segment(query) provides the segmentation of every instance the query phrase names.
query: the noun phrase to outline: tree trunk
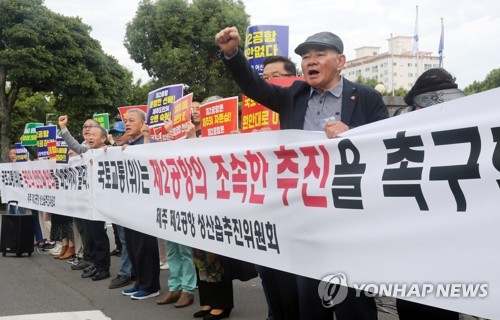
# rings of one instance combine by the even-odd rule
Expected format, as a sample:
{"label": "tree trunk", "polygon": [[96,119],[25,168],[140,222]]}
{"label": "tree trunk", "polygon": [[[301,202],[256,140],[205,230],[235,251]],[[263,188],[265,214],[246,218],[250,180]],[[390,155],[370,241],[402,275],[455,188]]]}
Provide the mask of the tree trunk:
{"label": "tree trunk", "polygon": [[11,143],[10,139],[11,127],[11,120],[12,108],[16,101],[19,92],[19,88],[16,83],[12,83],[9,91],[7,94],[6,84],[7,86],[6,77],[7,72],[5,67],[0,67],[0,118],[1,122],[0,137],[0,149],[1,155],[0,162],[9,162],[8,155]]}

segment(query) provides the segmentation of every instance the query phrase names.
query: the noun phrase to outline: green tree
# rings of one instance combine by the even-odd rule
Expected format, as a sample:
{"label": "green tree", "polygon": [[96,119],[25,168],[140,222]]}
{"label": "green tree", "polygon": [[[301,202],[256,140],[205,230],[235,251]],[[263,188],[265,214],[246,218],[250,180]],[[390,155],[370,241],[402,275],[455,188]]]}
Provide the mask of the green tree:
{"label": "green tree", "polygon": [[489,72],[484,81],[479,82],[475,81],[464,89],[464,93],[468,95],[481,92],[484,91],[495,88],[500,87],[500,67]]}
{"label": "green tree", "polygon": [[[124,104],[130,93],[132,74],[121,66],[114,58],[105,54],[98,41],[89,36],[90,27],[82,22],[80,18],[66,17],[52,12],[43,5],[43,0],[0,0],[0,116],[1,120],[0,141],[3,162],[5,161],[10,143],[11,118],[21,90],[30,89],[25,93],[49,92],[53,93],[55,108],[61,112],[70,113],[75,121],[92,115],[93,112],[106,112],[115,106]],[[45,121],[44,116],[40,121]]]}
{"label": "green tree", "polygon": [[131,57],[145,69],[155,79],[157,87],[170,84],[181,83],[187,84],[198,100],[213,95],[228,96],[237,95],[240,91],[217,56],[218,48],[214,41],[214,35],[224,27],[235,26],[241,31],[245,30],[249,23],[249,18],[241,1],[225,0],[194,0],[190,3],[186,0],[159,0],[155,2],[148,0],[143,0],[139,5],[136,15],[127,26],[125,45]]}
{"label": "green tree", "polygon": [[376,85],[380,83],[379,81],[373,78],[365,78],[360,75],[356,78],[356,81],[354,82],[368,86],[372,88],[375,88]]}

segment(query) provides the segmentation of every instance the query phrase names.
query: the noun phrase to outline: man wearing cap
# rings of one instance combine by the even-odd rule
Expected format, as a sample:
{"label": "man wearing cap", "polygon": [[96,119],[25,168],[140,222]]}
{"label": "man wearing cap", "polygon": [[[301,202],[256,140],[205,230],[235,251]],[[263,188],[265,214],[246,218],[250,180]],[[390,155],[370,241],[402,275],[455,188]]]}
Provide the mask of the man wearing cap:
{"label": "man wearing cap", "polygon": [[[132,264],[129,257],[125,240],[125,231],[122,226],[113,224],[116,229],[121,246],[120,265],[120,270],[119,270],[116,278],[112,279],[108,289],[113,289],[122,287],[128,285],[132,282],[132,275],[133,271]],[[122,146],[128,141],[128,137],[125,132],[125,126],[123,121],[117,121],[109,131],[109,133],[112,137],[114,142],[113,146]]]}
{"label": "man wearing cap", "polygon": [[[343,51],[343,41],[336,35],[329,32],[320,32],[309,37],[294,50],[302,58],[301,65],[305,81],[296,81],[289,87],[284,88],[267,83],[252,69],[239,48],[241,40],[238,31],[235,27],[229,27],[222,30],[214,37],[221,50],[221,57],[234,79],[245,95],[279,113],[281,129],[323,130],[328,138],[334,138],[351,128],[388,118],[388,113],[380,94],[371,88],[348,81],[339,74],[346,61]],[[323,307],[318,296],[319,281],[303,277],[297,275],[297,283],[299,298],[299,313],[301,319],[332,319],[332,310]],[[335,306],[336,319],[377,319],[377,313],[374,299],[361,294],[360,298],[356,298],[354,290],[349,288],[349,294],[345,301]]]}

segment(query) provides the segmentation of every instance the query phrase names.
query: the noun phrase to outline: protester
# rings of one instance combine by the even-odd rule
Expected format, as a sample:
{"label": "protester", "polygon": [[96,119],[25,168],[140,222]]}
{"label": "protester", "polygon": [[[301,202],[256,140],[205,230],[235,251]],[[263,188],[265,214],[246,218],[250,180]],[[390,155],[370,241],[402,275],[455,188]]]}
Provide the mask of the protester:
{"label": "protester", "polygon": [[[175,308],[181,308],[186,307],[192,304],[194,300],[194,291],[196,287],[196,272],[193,260],[193,256],[191,248],[187,246],[170,241],[167,241],[166,247],[167,251],[167,259],[169,262],[170,275],[168,281],[168,292],[161,296],[157,301],[159,305],[174,303]],[[187,136],[193,136],[195,133],[195,126],[191,123],[189,123],[184,126]],[[171,120],[167,120],[165,123],[165,129],[168,135],[170,135],[173,128]]]}
{"label": "protester", "polygon": [[[125,227],[125,240],[127,249],[132,265],[133,269],[136,273],[136,281],[133,287],[123,290],[122,294],[129,296],[135,300],[140,300],[158,296],[160,288],[159,277],[160,273],[159,264],[158,243],[156,237]],[[149,129],[146,123],[146,113],[139,109],[134,108],[127,111],[127,117],[125,120],[125,131],[129,139],[126,145],[138,145],[150,142]]]}
{"label": "protester", "polygon": [[[116,232],[115,239],[119,239],[118,240],[120,244],[119,249],[120,247],[119,255],[117,254],[120,258],[120,269],[117,274],[117,277],[111,280],[109,287],[109,289],[121,288],[128,285],[132,283],[133,273],[134,273],[131,261],[129,256],[125,239],[125,232],[124,227],[119,225],[113,224],[114,229]],[[117,121],[109,131],[109,133],[114,141],[113,146],[123,146],[128,140],[128,136],[125,131],[125,126],[123,121]]]}
{"label": "protester", "polygon": [[432,68],[421,74],[413,86],[404,98],[405,102],[408,106],[403,113],[409,112],[421,109],[429,106],[463,97],[466,95],[458,88],[458,85],[454,82],[456,80],[449,72],[442,68]]}
{"label": "protester", "polygon": [[[95,126],[99,126],[99,123],[93,119],[87,119],[84,123],[81,134],[84,139],[82,143],[76,140],[67,129],[68,118],[67,115],[63,115],[58,118],[58,120],[61,136],[68,146],[69,149],[77,154],[82,154],[88,150],[87,141],[89,137],[90,129]],[[75,228],[80,235],[81,243],[82,244],[80,249],[76,251],[76,255],[82,257],[74,261],[75,264],[71,266],[71,270],[84,270],[87,268],[91,267],[91,257],[89,240],[87,233],[85,219],[78,218],[74,218],[74,222]]]}
{"label": "protester", "polygon": [[[6,212],[10,214],[21,214],[19,215],[25,214],[25,208],[16,206],[15,208],[13,205],[9,205],[9,203],[6,203],[5,208],[6,208]],[[14,163],[16,162],[16,150],[15,146],[12,146],[9,150],[8,157],[9,155],[9,162]]]}
{"label": "protester", "polygon": [[[110,277],[109,269],[111,264],[110,257],[110,250],[109,239],[106,232],[105,225],[105,221],[89,220],[83,220],[86,225],[85,229],[87,233],[89,249],[93,263],[93,265],[83,270],[82,278],[92,278],[93,281],[99,281]],[[96,149],[103,148],[107,139],[107,132],[102,126],[94,126],[89,129],[86,142],[89,149]]]}
{"label": "protester", "polygon": [[62,245],[61,250],[58,254],[53,253],[55,259],[65,260],[71,258],[75,254],[75,250],[73,230],[73,218],[69,216],[60,215],[56,214],[51,214],[51,220],[52,224],[51,226],[50,237],[51,241],[61,241]]}
{"label": "protester", "polygon": [[167,270],[169,269],[169,265],[167,259],[167,251],[166,247],[167,245],[167,241],[164,239],[158,238],[159,260],[160,258],[160,270]]}
{"label": "protester", "polygon": [[[238,279],[245,281],[257,276],[255,265],[226,257],[199,249],[193,248],[193,256],[195,264],[197,268],[200,304],[201,309],[192,315],[196,318],[213,319],[211,320],[228,318],[234,306],[232,279]],[[210,102],[222,99],[220,96],[212,96],[203,100],[201,107]],[[195,136],[188,134],[189,138]]]}
{"label": "protester", "polygon": [[[432,68],[421,74],[411,89],[407,94],[404,99],[408,106],[405,110],[403,110],[400,114],[422,109],[434,105],[466,96],[463,92],[459,90],[454,78],[449,72],[442,68]],[[459,320],[459,313],[400,299],[396,299],[396,303],[399,319],[404,320],[430,319]]]}
{"label": "protester", "polygon": [[262,78],[265,80],[270,80],[274,78],[292,77],[297,75],[296,66],[291,60],[286,57],[280,56],[269,56],[264,59],[263,63],[263,67]]}
{"label": "protester", "polygon": [[[339,74],[344,66],[346,59],[343,53],[343,42],[338,36],[330,32],[320,32],[309,37],[294,50],[302,57],[301,66],[306,81],[296,81],[289,87],[280,87],[267,83],[252,69],[239,47],[241,40],[238,31],[234,26],[222,30],[214,37],[221,50],[221,57],[234,79],[245,95],[279,113],[281,129],[323,130],[328,138],[334,138],[351,128],[387,118],[388,113],[379,93],[372,89],[349,81]],[[297,291],[290,284],[290,279],[279,280],[279,285],[290,286],[290,290],[282,299],[289,308],[282,319],[296,319],[297,315],[302,319],[332,319],[332,310],[323,307],[317,293],[320,281],[296,275]],[[350,288],[346,299],[334,308],[337,319],[377,319],[377,312],[374,299],[363,294],[357,297],[354,289]]]}
{"label": "protester", "polygon": [[[256,268],[262,280],[262,285],[268,307],[268,319],[271,320],[283,318],[283,316],[286,312],[287,309],[295,308],[287,305],[290,302],[284,301],[279,297],[287,295],[290,290],[290,286],[293,286],[292,290],[296,290],[296,287],[292,285],[283,286],[278,284],[277,279],[283,279],[283,282],[295,283],[294,275],[283,271],[256,265]],[[281,56],[269,56],[264,59],[263,64],[264,68],[263,69],[262,78],[265,80],[270,80],[274,78],[278,78],[296,76],[297,73],[295,64],[288,58]],[[269,127],[260,129],[260,131],[270,130]]]}
{"label": "protester", "polygon": [[196,137],[200,137],[201,135],[201,126],[200,107],[201,103],[198,101],[193,101],[192,104],[191,111],[192,111],[191,115],[192,123],[194,124],[195,128]]}

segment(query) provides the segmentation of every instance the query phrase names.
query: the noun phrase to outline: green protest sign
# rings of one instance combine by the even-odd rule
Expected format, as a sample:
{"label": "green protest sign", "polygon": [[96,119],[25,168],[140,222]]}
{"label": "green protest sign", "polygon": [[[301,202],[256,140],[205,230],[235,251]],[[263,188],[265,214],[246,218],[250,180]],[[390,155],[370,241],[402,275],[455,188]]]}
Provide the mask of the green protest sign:
{"label": "green protest sign", "polygon": [[45,125],[42,123],[27,123],[25,126],[24,132],[22,138],[22,146],[36,146],[37,144],[37,135],[36,128]]}
{"label": "green protest sign", "polygon": [[100,114],[95,114],[93,115],[93,119],[97,121],[100,125],[106,129],[106,131],[109,131],[109,114],[107,113],[102,113]]}

